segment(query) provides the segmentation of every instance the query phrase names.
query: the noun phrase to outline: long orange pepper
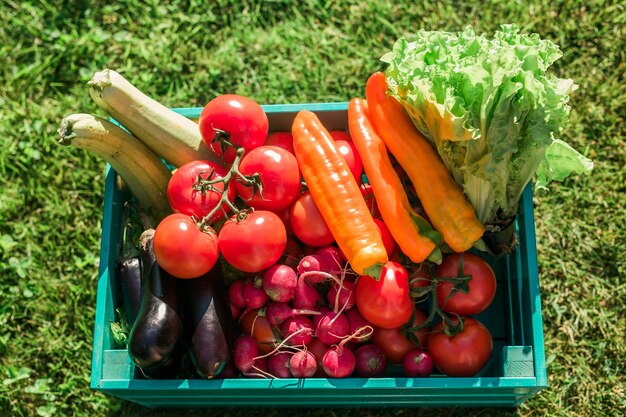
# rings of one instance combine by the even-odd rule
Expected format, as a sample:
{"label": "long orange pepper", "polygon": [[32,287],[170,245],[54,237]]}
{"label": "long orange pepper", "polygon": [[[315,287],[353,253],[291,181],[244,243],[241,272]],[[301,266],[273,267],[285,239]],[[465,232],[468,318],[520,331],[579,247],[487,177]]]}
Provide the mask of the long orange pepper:
{"label": "long orange pepper", "polygon": [[389,260],[378,228],[371,214],[356,182],[345,160],[336,147],[329,133],[315,114],[302,109],[295,117],[292,128],[294,151],[304,178],[312,196],[332,234],[354,271],[360,275],[366,274],[378,279],[383,265]]}
{"label": "long orange pepper", "polygon": [[385,76],[382,72],[376,72],[368,79],[366,87],[366,97],[372,122],[376,130],[398,162],[406,172],[414,185],[417,194],[434,228],[442,233],[445,242],[456,252],[462,252],[471,248],[484,234],[484,226],[477,218],[473,207],[468,201],[434,148],[417,129],[398,101],[387,94],[387,84]]}
{"label": "long orange pepper", "polygon": [[348,118],[350,134],[361,158],[365,172],[367,176],[377,202],[380,213],[395,241],[405,255],[415,263],[419,263],[427,259],[432,254],[431,260],[440,260],[441,254],[437,247],[437,243],[441,242],[441,235],[433,230],[430,224],[413,209],[410,204],[402,183],[389,158],[385,144],[375,131],[368,117],[367,110],[367,102],[361,98],[355,98],[350,101],[348,109]]}

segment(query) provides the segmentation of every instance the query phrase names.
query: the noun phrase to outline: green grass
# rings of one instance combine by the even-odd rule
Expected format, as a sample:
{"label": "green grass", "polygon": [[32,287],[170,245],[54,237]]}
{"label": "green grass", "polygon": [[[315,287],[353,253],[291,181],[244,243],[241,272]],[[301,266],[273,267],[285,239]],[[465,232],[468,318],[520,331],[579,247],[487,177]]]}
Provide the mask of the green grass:
{"label": "green grass", "polygon": [[[342,101],[364,93],[364,81],[372,71],[383,68],[378,59],[398,37],[423,28],[457,30],[470,23],[479,31],[493,32],[500,23],[510,22],[559,43],[565,55],[554,67],[559,76],[573,78],[581,87],[573,96],[571,123],[564,135],[569,142],[595,160],[596,167],[591,177],[576,177],[550,186],[549,192],[535,195],[539,261],[548,365],[549,387],[514,411],[480,410],[302,410],[305,415],[404,416],[412,415],[611,416],[626,413],[626,139],[626,64],[626,8],[621,2],[585,1],[513,1],[447,2],[405,1],[393,6],[369,0],[332,2],[271,1],[266,4],[234,1],[189,1],[167,6],[157,1],[82,2],[23,2],[7,0],[0,5],[0,139],[0,414],[18,416],[174,416],[175,412],[154,412],[89,390],[89,383],[103,192],[104,162],[84,152],[57,146],[55,132],[63,116],[78,112],[99,113],[84,85],[94,72],[105,67],[117,68],[142,90],[169,106],[202,106],[216,94],[230,92],[248,95],[263,103]],[[196,415],[278,416],[282,410],[248,411],[218,410]]]}

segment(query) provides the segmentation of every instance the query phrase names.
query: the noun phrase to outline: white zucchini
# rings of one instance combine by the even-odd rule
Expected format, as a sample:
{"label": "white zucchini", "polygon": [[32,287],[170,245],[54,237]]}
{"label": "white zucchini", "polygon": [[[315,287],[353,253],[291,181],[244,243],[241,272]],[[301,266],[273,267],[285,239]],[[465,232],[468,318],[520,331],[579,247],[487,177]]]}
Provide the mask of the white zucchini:
{"label": "white zucchini", "polygon": [[177,113],[155,100],[147,96],[114,70],[106,69],[96,73],[88,83],[90,95],[98,106],[120,123],[147,146],[157,155],[172,165],[177,167],[194,160],[211,160],[218,163],[222,163],[216,155],[204,142],[200,134],[198,125],[193,121]]}
{"label": "white zucchini", "polygon": [[70,145],[93,153],[106,160],[125,182],[140,206],[159,221],[171,212],[167,197],[167,188],[171,173],[165,164],[144,144],[121,128],[103,118],[88,114],[73,114],[64,118],[58,131],[59,143],[66,146]]}

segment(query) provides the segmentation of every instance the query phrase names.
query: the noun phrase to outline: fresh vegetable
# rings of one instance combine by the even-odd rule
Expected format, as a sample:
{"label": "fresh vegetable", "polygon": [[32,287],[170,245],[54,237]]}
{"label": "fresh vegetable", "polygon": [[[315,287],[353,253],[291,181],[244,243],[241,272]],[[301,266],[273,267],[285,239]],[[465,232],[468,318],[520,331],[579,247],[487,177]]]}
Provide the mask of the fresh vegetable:
{"label": "fresh vegetable", "polygon": [[463,318],[461,323],[457,317],[451,319],[454,329],[443,326],[446,322],[442,321],[437,324],[428,338],[427,349],[433,360],[435,365],[440,371],[449,376],[462,377],[474,376],[484,367],[491,356],[493,348],[493,341],[489,330],[479,321],[470,317]]}
{"label": "fresh vegetable", "polygon": [[336,241],[324,218],[320,210],[309,191],[304,191],[290,207],[289,215],[289,219],[291,227],[296,237],[305,244],[316,247],[320,247],[328,245]]}
{"label": "fresh vegetable", "polygon": [[[387,96],[387,83],[384,73],[376,72],[368,80],[366,86],[367,103],[372,123],[386,146],[409,176],[419,198],[434,228],[443,235],[444,241],[456,252],[467,251],[483,236],[484,226],[477,218],[473,207],[467,200],[463,193],[433,147],[414,126],[412,121],[395,98]],[[382,202],[380,196],[377,200],[380,210]]]}
{"label": "fresh vegetable", "polygon": [[328,276],[319,272],[325,272],[328,268],[327,264],[323,257],[319,255],[313,254],[311,255],[303,256],[297,266],[297,271],[302,277],[306,281],[311,284],[318,284],[324,282]]}
{"label": "fresh vegetable", "polygon": [[350,328],[348,320],[344,314],[342,313],[331,311],[327,311],[318,318],[316,319],[317,323],[315,331],[316,336],[324,343],[328,345],[333,345],[341,342],[343,338],[348,337]]}
{"label": "fresh vegetable", "polygon": [[426,377],[430,375],[434,368],[433,358],[428,353],[418,348],[407,353],[403,363],[403,369],[407,376],[412,377]]}
{"label": "fresh vegetable", "polygon": [[324,355],[322,359],[322,366],[327,375],[332,378],[344,378],[349,376],[353,373],[356,366],[356,359],[354,353],[342,343],[331,346]]}
{"label": "fresh vegetable", "polygon": [[269,134],[264,144],[264,145],[269,146],[276,146],[284,149],[288,151],[295,156],[295,152],[293,148],[293,137],[291,132],[285,132],[279,131],[277,132],[273,132]]}
{"label": "fresh vegetable", "polygon": [[256,341],[251,335],[242,334],[234,341],[233,356],[234,364],[244,375],[253,371],[255,364],[255,360],[260,354]]}
{"label": "fresh vegetable", "polygon": [[321,295],[313,286],[308,283],[306,279],[299,278],[297,283],[296,288],[292,302],[293,307],[299,309],[315,309],[319,307],[321,302]]}
{"label": "fresh vegetable", "polygon": [[382,266],[388,259],[381,237],[354,178],[350,173],[345,161],[337,149],[331,136],[314,113],[304,110],[297,114],[292,126],[292,133],[294,137],[294,147],[300,168],[313,198],[332,234],[353,269],[358,273],[378,277]]}
{"label": "fresh vegetable", "polygon": [[258,309],[265,306],[269,299],[268,295],[266,293],[262,287],[255,280],[251,280],[244,283],[242,291],[244,300],[247,308],[254,309]]}
{"label": "fresh vegetable", "polygon": [[277,327],[279,326],[289,318],[301,315],[321,315],[319,311],[314,310],[296,309],[291,307],[286,303],[271,301],[266,305],[265,316],[271,325]]}
{"label": "fresh vegetable", "polygon": [[374,218],[374,222],[375,222],[378,228],[386,251],[389,254],[393,253],[396,245],[395,239],[393,237],[389,229],[383,220]]}
{"label": "fresh vegetable", "polygon": [[139,248],[141,252],[142,264],[146,266],[142,295],[141,306],[136,319],[131,329],[128,347],[129,354],[134,363],[141,368],[152,368],[166,362],[182,339],[183,332],[182,305],[178,290],[178,280],[169,274],[156,263],[153,250],[154,231],[149,229],[141,234]]}
{"label": "fresh vegetable", "polygon": [[115,276],[120,286],[120,292],[122,299],[126,321],[128,325],[132,326],[137,316],[141,303],[142,271],[141,259],[138,250],[135,246],[133,240],[133,223],[127,222],[125,226],[125,231],[123,241],[123,249],[117,261],[115,271]]}
{"label": "fresh vegetable", "polygon": [[365,344],[357,348],[354,353],[355,357],[355,369],[358,376],[367,378],[381,376],[385,371],[387,364],[387,360],[384,354],[380,348],[373,344]]}
{"label": "fresh vegetable", "polygon": [[261,310],[253,309],[242,316],[240,323],[243,333],[252,336],[256,342],[260,351],[265,354],[273,351],[278,342],[273,329],[265,315],[264,316]]}
{"label": "fresh vegetable", "polygon": [[[225,184],[219,181],[227,175],[227,170],[217,163],[207,160],[196,160],[187,163],[178,168],[173,174],[168,184],[167,191],[168,200],[172,209],[176,212],[202,219],[216,209],[221,201],[222,194],[226,191],[228,200],[234,201],[236,194],[234,186],[225,190]],[[227,204],[221,203],[221,209],[216,210],[214,215],[206,221],[212,223],[223,218],[230,209]]]}
{"label": "fresh vegetable", "polygon": [[100,117],[87,114],[73,114],[63,119],[58,130],[59,143],[66,146],[71,145],[93,153],[106,160],[127,184],[129,189],[140,207],[159,220],[171,212],[167,199],[167,188],[171,173],[155,154],[136,138],[112,123]]}
{"label": "fresh vegetable", "polygon": [[304,350],[296,353],[292,356],[290,360],[289,365],[292,375],[296,378],[307,378],[311,377],[316,373],[317,369],[317,362],[315,356],[310,352]]}
{"label": "fresh vegetable", "polygon": [[[363,328],[367,326],[372,327],[372,324],[365,319],[359,312],[357,308],[351,308],[345,312],[346,318],[348,319],[349,327],[349,334],[356,334],[358,330]],[[360,333],[360,336],[354,338],[353,341],[360,343],[367,341],[371,338],[372,333]]]}
{"label": "fresh vegetable", "polygon": [[336,311],[348,310],[355,306],[356,298],[355,283],[345,280],[344,281],[336,282],[331,285],[327,293],[327,297],[328,303],[333,310]]}
{"label": "fresh vegetable", "polygon": [[415,316],[411,325],[400,327],[393,329],[386,329],[375,327],[371,339],[372,342],[380,348],[391,363],[397,364],[401,364],[406,356],[410,351],[419,347],[426,348],[429,335],[429,328],[417,330],[413,329],[422,324],[427,320],[427,316],[420,310],[416,309],[414,314]]}
{"label": "fresh vegetable", "polygon": [[437,246],[441,241],[441,235],[434,231],[428,222],[413,210],[406,193],[404,187],[391,162],[385,144],[373,128],[367,113],[367,103],[363,99],[355,98],[350,101],[348,109],[348,120],[353,141],[362,159],[365,171],[372,190],[378,204],[378,209],[389,231],[400,248],[413,262],[419,263],[425,260],[430,256],[432,261],[436,261],[442,256]]}
{"label": "fresh vegetable", "polygon": [[404,267],[394,261],[389,261],[384,266],[378,280],[366,275],[359,276],[356,286],[356,304],[359,311],[364,318],[374,325],[382,328],[391,329],[396,328],[408,322],[414,310],[413,303],[409,293],[408,273]]}
{"label": "fresh vegetable", "polygon": [[191,280],[186,280],[181,283],[181,293],[184,297],[186,309],[185,321],[191,360],[198,374],[205,379],[213,379],[221,372],[231,358],[230,354],[232,346],[233,328],[233,322],[227,302],[225,285],[219,267],[215,267],[207,275]]}
{"label": "fresh vegetable", "polygon": [[436,276],[441,278],[465,276],[470,278],[459,285],[449,281],[439,280],[437,291],[437,302],[443,312],[465,316],[476,315],[485,310],[491,303],[495,296],[497,284],[494,271],[482,257],[471,253],[455,253],[445,257],[441,264],[435,270]]}
{"label": "fresh vegetable", "polygon": [[362,178],[363,166],[361,158],[357,149],[352,141],[342,140],[335,140],[335,145],[340,154],[342,155],[356,181],[359,186],[362,182]]}
{"label": "fresh vegetable", "polygon": [[339,250],[336,246],[332,245],[321,247],[316,250],[314,256],[318,256],[322,258],[322,264],[324,265],[324,269],[319,269],[322,271],[337,275],[341,274],[342,271],[345,265],[345,261],[341,255]]}
{"label": "fresh vegetable", "polygon": [[390,94],[400,102],[419,130],[437,150],[444,163],[475,209],[479,220],[490,230],[498,231],[500,222],[506,224],[517,212],[522,191],[536,173],[537,187],[544,187],[551,180],[561,180],[573,173],[590,173],[594,164],[559,138],[568,121],[569,111],[569,96],[577,87],[571,79],[557,78],[548,68],[563,55],[557,45],[536,35],[522,34],[516,25],[503,25],[492,37],[476,34],[470,26],[457,33],[419,30],[410,42],[403,38],[398,40],[391,51],[381,58],[388,66],[386,73]]}
{"label": "fresh vegetable", "polygon": [[[181,166],[188,162],[195,160],[209,160],[220,163],[216,155],[203,141],[197,124],[144,94],[117,72],[108,68],[96,73],[88,83],[90,95],[98,106],[126,128],[154,153],[176,167]],[[142,164],[136,164],[135,169],[145,169]]]}
{"label": "fresh vegetable", "polygon": [[240,270],[246,272],[259,272],[275,264],[283,254],[287,240],[285,228],[279,217],[270,211],[258,210],[234,216],[227,220],[222,227],[219,234],[219,250],[228,263]]}
{"label": "fresh vegetable", "polygon": [[273,376],[277,378],[289,378],[292,376],[291,371],[289,365],[291,358],[293,354],[291,352],[283,351],[278,351],[271,355],[268,360],[268,372]]}
{"label": "fresh vegetable", "polygon": [[236,148],[241,147],[247,152],[262,145],[265,141],[268,133],[268,121],[267,116],[259,104],[250,98],[234,94],[223,94],[212,99],[205,105],[200,115],[198,123],[199,130],[204,142],[212,148],[214,152],[228,164],[234,161]]}
{"label": "fresh vegetable", "polygon": [[234,184],[238,194],[248,206],[261,210],[279,211],[288,208],[300,194],[301,186],[301,176],[297,161],[294,155],[284,149],[274,146],[260,146],[245,154],[239,167],[240,173],[246,176],[257,175],[260,187],[246,186],[237,180]]}
{"label": "fresh vegetable", "polygon": [[278,264],[269,268],[263,273],[262,282],[263,289],[272,300],[280,302],[289,302],[294,297],[298,279],[295,271],[287,265]]}
{"label": "fresh vegetable", "polygon": [[298,345],[306,345],[312,341],[314,334],[313,324],[312,324],[311,320],[306,317],[301,315],[297,315],[289,318],[284,321],[281,326],[281,331],[284,341],[288,339],[288,343],[293,346]]}
{"label": "fresh vegetable", "polygon": [[154,238],[154,252],[159,266],[175,277],[185,279],[196,278],[209,272],[217,262],[219,255],[217,233],[208,226],[202,230],[198,227],[191,217],[184,214],[174,213],[162,220],[157,226]]}

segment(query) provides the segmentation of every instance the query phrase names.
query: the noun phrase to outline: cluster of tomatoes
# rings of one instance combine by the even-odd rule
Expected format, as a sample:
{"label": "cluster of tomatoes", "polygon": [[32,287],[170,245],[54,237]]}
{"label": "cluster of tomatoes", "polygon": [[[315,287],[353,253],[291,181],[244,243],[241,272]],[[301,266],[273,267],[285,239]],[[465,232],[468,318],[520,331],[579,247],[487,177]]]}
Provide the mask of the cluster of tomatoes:
{"label": "cluster of tomatoes", "polygon": [[[257,103],[248,98],[235,95],[223,95],[214,99],[205,106],[199,119],[199,127],[202,137],[219,158],[193,161],[178,168],[173,174],[168,187],[168,200],[174,213],[159,222],[154,235],[154,253],[159,265],[173,276],[186,279],[202,276],[214,267],[220,256],[230,265],[250,277],[263,272],[289,258],[296,261],[320,248],[335,245],[333,237],[303,180],[294,151],[291,132],[269,132],[267,115]],[[487,328],[472,316],[485,310],[495,297],[496,281],[492,268],[479,256],[469,253],[446,255],[439,266],[415,265],[405,260],[377,211],[375,201],[368,184],[362,182],[363,166],[348,133],[344,131],[331,131],[335,144],[345,159],[367,202],[392,261],[384,267],[379,281],[367,276],[359,277],[354,288],[356,305],[373,329],[372,339],[391,363],[401,363],[409,356],[423,360],[430,357],[440,372],[453,376],[470,376],[480,371],[492,355],[492,338]],[[426,314],[414,306],[431,296],[431,313]]]}

